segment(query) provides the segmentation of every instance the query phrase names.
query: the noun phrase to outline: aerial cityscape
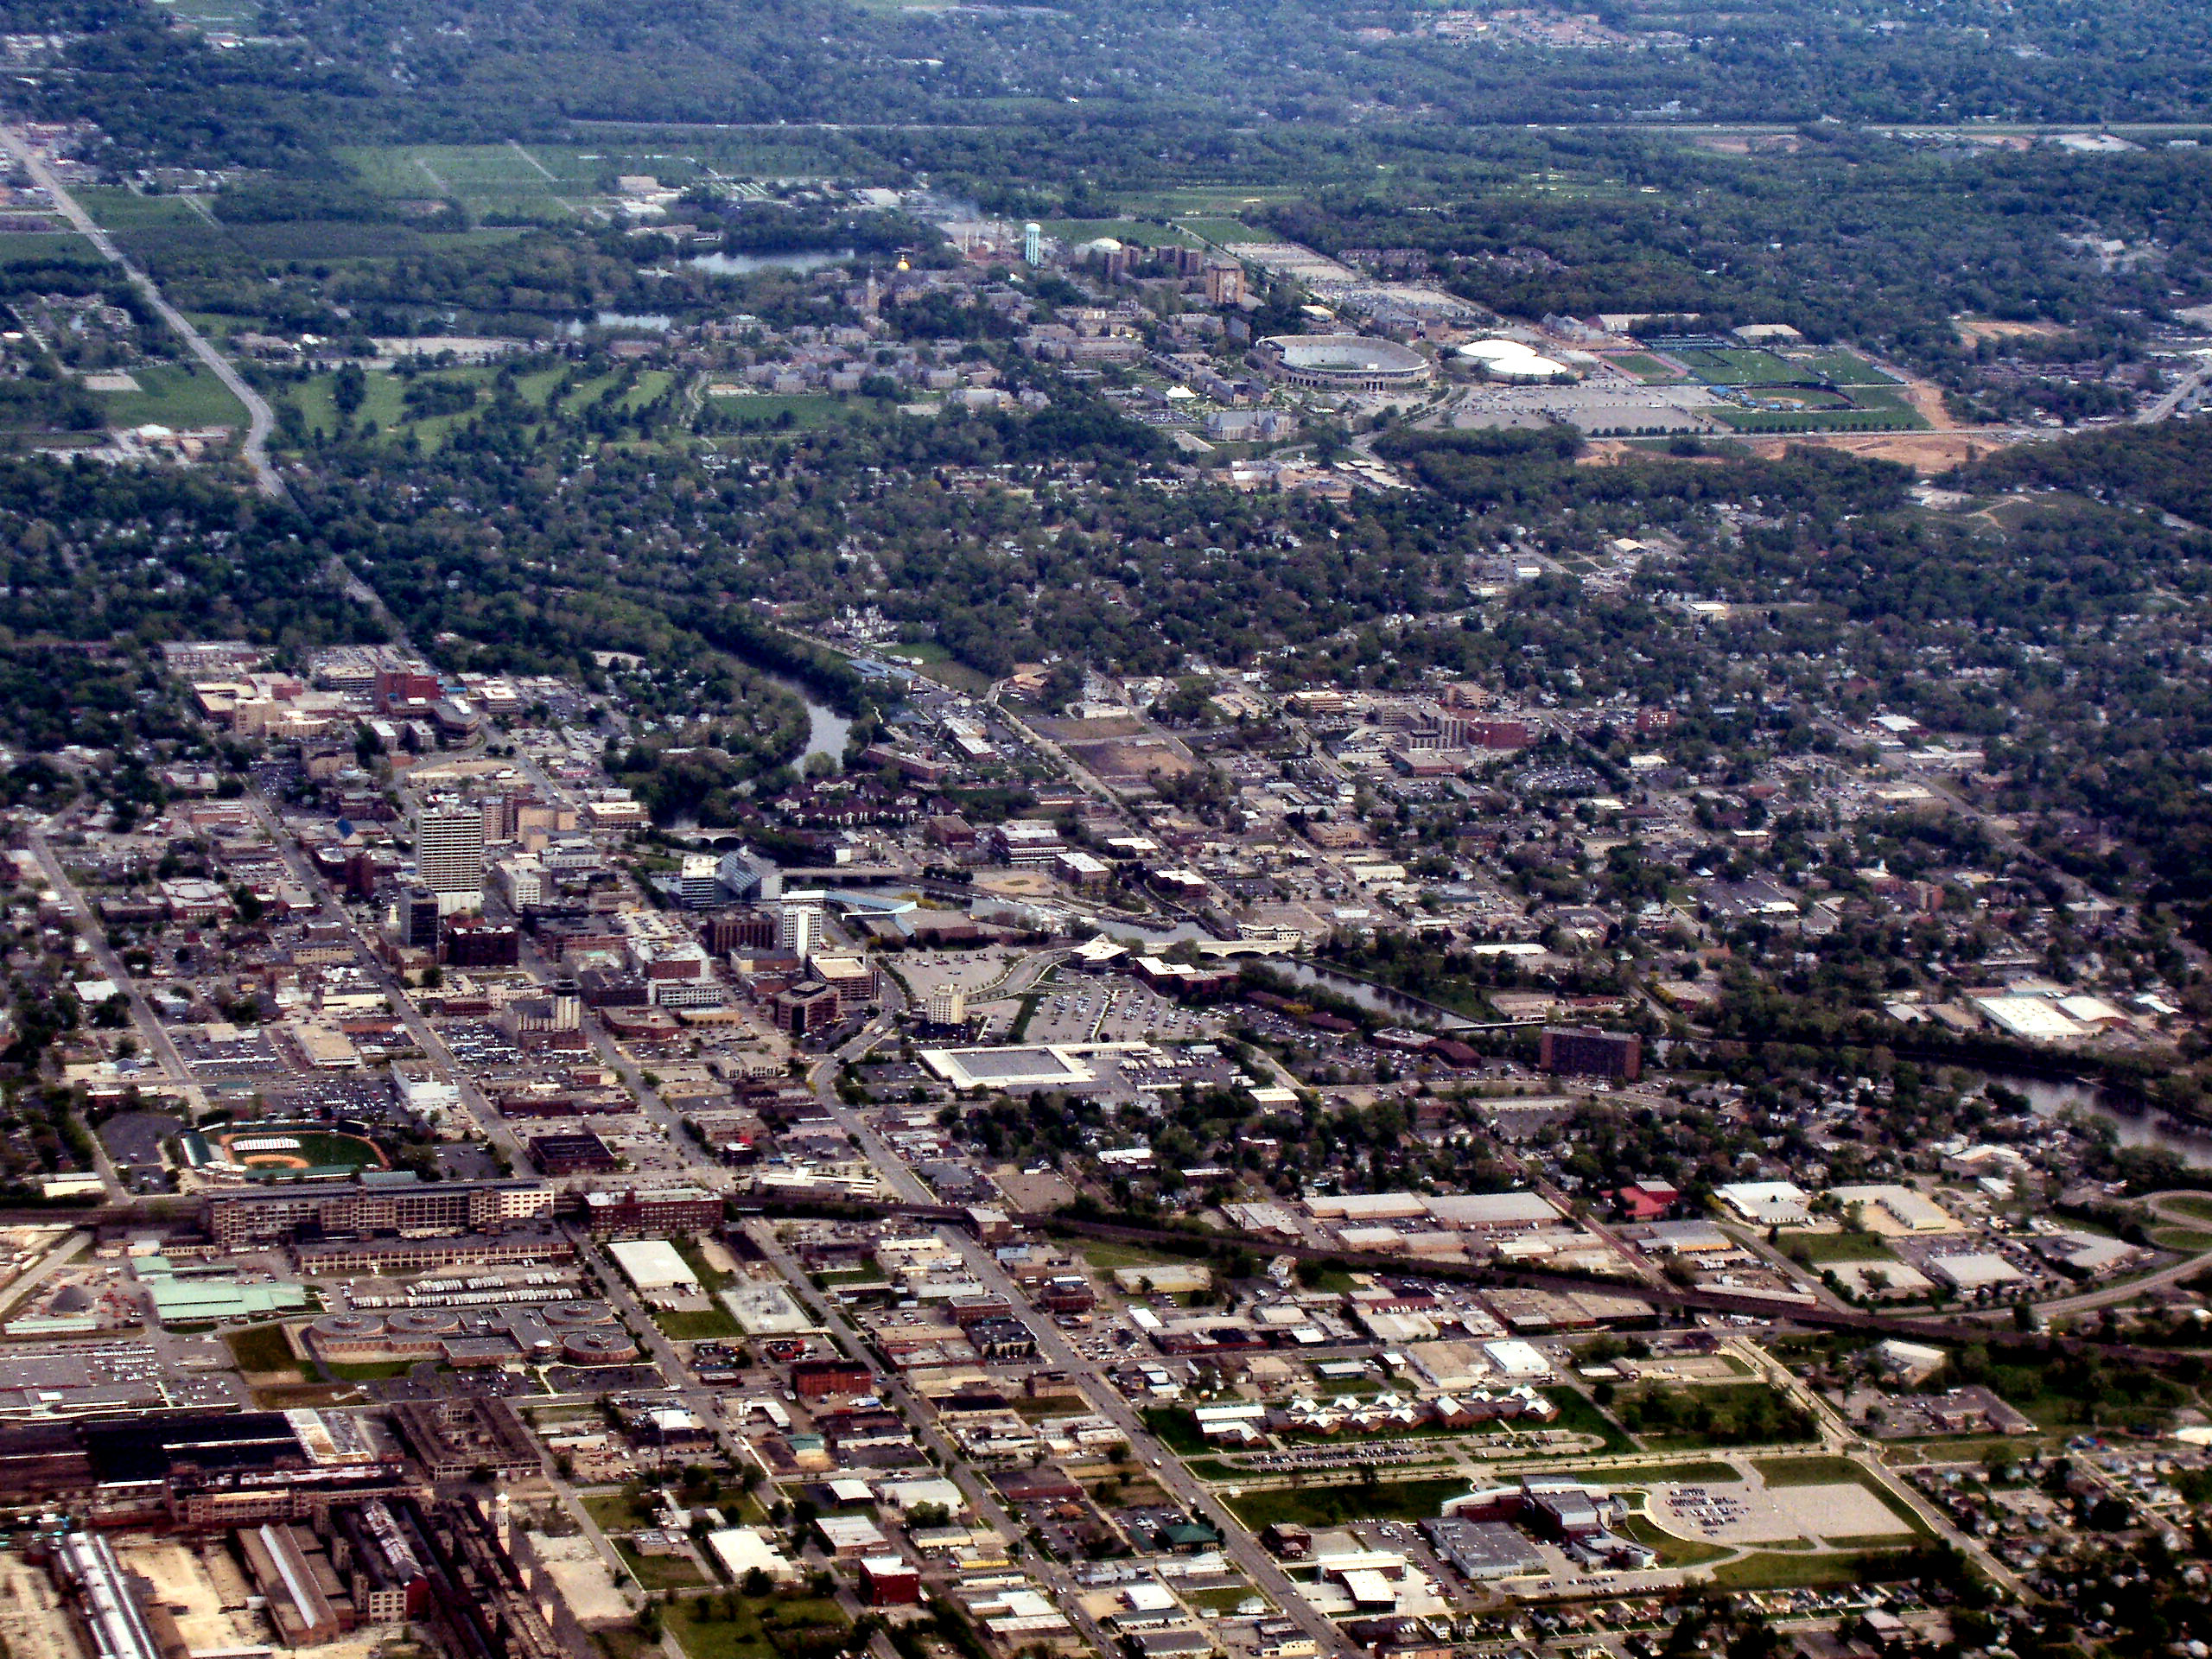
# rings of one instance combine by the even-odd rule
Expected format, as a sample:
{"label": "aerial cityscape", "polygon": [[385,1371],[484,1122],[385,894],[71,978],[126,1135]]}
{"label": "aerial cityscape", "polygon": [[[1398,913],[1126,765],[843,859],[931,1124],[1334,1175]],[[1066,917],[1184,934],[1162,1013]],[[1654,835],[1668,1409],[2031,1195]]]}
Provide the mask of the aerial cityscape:
{"label": "aerial cityscape", "polygon": [[1528,7],[543,0],[0,0],[0,1659],[2209,1659],[2212,1620],[2212,12],[2167,0],[1751,0]]}

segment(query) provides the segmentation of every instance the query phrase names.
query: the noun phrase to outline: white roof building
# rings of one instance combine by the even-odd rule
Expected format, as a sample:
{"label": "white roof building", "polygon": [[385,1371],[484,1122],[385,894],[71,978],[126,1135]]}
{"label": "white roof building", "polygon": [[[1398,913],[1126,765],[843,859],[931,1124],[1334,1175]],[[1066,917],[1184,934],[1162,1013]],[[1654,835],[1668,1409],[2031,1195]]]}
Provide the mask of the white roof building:
{"label": "white roof building", "polygon": [[1493,1369],[1503,1377],[1514,1381],[1548,1380],[1554,1375],[1551,1364],[1532,1344],[1516,1338],[1484,1343],[1483,1351]]}
{"label": "white roof building", "polygon": [[604,1247],[639,1293],[700,1290],[700,1285],[695,1274],[671,1244],[659,1239],[611,1242]]}
{"label": "white roof building", "polygon": [[1792,1182],[1783,1181],[1732,1183],[1716,1188],[1717,1196],[1743,1219],[1758,1226],[1800,1226],[1809,1219],[1809,1194]]}
{"label": "white roof building", "polygon": [[796,1581],[800,1575],[799,1569],[754,1528],[744,1527],[712,1530],[706,1539],[709,1548],[733,1580],[741,1583],[747,1573],[757,1568],[778,1581]]}
{"label": "white roof building", "polygon": [[2020,1281],[2026,1276],[2000,1255],[1992,1252],[1973,1252],[1929,1257],[1923,1265],[1929,1274],[1960,1292],[1968,1292]]}
{"label": "white roof building", "polygon": [[2030,1041],[2051,1042],[2069,1040],[2085,1035],[2082,1027],[2066,1016],[2052,1001],[2039,996],[2010,995],[1972,998],[1973,1006],[1990,1021],[2008,1034]]}

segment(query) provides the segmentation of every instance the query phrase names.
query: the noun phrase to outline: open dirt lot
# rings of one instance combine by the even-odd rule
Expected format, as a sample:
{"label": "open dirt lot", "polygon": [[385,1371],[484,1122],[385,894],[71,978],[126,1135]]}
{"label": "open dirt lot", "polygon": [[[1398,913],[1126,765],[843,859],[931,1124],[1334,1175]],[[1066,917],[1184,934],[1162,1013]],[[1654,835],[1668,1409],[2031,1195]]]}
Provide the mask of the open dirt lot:
{"label": "open dirt lot", "polygon": [[1970,344],[1985,340],[1999,340],[2018,337],[2054,338],[2066,332],[2061,325],[2050,322],[2023,321],[1988,319],[1955,319],[1955,327],[1962,340]]}
{"label": "open dirt lot", "polygon": [[1193,764],[1158,737],[1066,744],[1069,753],[1084,767],[1103,777],[1141,779],[1154,769],[1167,776],[1179,776],[1195,769]]}
{"label": "open dirt lot", "polygon": [[1792,446],[1815,445],[1840,448],[1851,454],[1902,462],[1924,475],[1938,474],[1986,455],[2016,440],[2018,435],[1967,429],[1916,433],[1801,435],[1750,440],[1750,448],[1764,456],[1779,456]]}
{"label": "open dirt lot", "polygon": [[85,1648],[51,1579],[41,1570],[10,1552],[0,1554],[0,1639],[14,1659],[84,1659]]}
{"label": "open dirt lot", "polygon": [[118,1541],[117,1553],[122,1565],[149,1580],[162,1600],[175,1612],[181,1633],[194,1651],[233,1649],[265,1644],[270,1635],[246,1605],[252,1586],[226,1547],[219,1541],[204,1550],[173,1539],[135,1536]]}
{"label": "open dirt lot", "polygon": [[1050,1211],[1073,1202],[1077,1194],[1064,1178],[1054,1173],[1025,1173],[1014,1165],[1005,1165],[991,1171],[992,1179],[1017,1209],[1033,1211]]}

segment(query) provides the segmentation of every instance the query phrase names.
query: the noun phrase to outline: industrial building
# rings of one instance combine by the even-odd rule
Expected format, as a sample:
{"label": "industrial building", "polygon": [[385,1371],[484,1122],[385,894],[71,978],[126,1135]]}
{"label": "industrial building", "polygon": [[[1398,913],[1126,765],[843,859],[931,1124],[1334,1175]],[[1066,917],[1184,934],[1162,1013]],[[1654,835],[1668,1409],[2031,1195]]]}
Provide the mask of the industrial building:
{"label": "industrial building", "polygon": [[388,1178],[306,1188],[243,1189],[211,1192],[203,1198],[201,1222],[209,1236],[225,1250],[296,1239],[385,1233],[457,1233],[493,1229],[551,1215],[555,1195],[550,1185],[532,1179],[430,1183]]}
{"label": "industrial building", "polygon": [[1540,1059],[1541,1068],[1549,1074],[1595,1077],[1615,1081],[1635,1082],[1641,1075],[1641,1039],[1634,1033],[1610,1033],[1586,1027],[1548,1028],[1541,1034]]}
{"label": "industrial building", "polygon": [[461,1267],[568,1260],[574,1255],[574,1245],[563,1235],[546,1232],[507,1232],[496,1234],[463,1233],[449,1236],[423,1238],[372,1238],[296,1245],[294,1253],[302,1274],[312,1278],[432,1270]]}
{"label": "industrial building", "polygon": [[541,1473],[543,1465],[537,1447],[512,1407],[503,1399],[461,1396],[429,1402],[402,1402],[393,1408],[393,1421],[410,1451],[434,1480],[463,1478],[480,1469],[503,1478],[520,1478]]}
{"label": "industrial building", "polygon": [[527,1141],[526,1151],[532,1163],[542,1173],[553,1177],[581,1173],[611,1173],[620,1166],[612,1149],[597,1135],[588,1131],[537,1135]]}
{"label": "industrial building", "polygon": [[92,1515],[105,1522],[142,1518],[198,1528],[227,1528],[264,1522],[311,1519],[334,1504],[398,1492],[404,1471],[398,1448],[373,1419],[299,1409],[282,1413],[188,1414],[83,1424],[79,1431],[92,1476]]}
{"label": "industrial building", "polygon": [[671,1245],[658,1238],[611,1243],[606,1249],[640,1295],[649,1300],[665,1295],[698,1295],[702,1288],[690,1266]]}
{"label": "industrial building", "polygon": [[1453,1516],[1424,1521],[1421,1525],[1438,1556],[1472,1584],[1544,1571],[1543,1557],[1533,1542],[1512,1526],[1498,1522],[1468,1521]]}
{"label": "industrial building", "polygon": [[188,1659],[188,1649],[166,1607],[140,1599],[132,1578],[120,1565],[107,1536],[78,1531],[59,1540],[54,1558],[59,1578],[73,1593],[83,1617],[95,1659]]}
{"label": "industrial building", "polygon": [[596,1236],[620,1232],[696,1233],[712,1230],[723,1219],[724,1202],[719,1195],[698,1187],[589,1192],[582,1195],[585,1225]]}
{"label": "industrial building", "polygon": [[[238,1533],[238,1542],[269,1618],[283,1644],[295,1648],[320,1646],[336,1639],[351,1626],[352,1618],[341,1616],[337,1602],[344,1592],[333,1565],[312,1531],[288,1524],[267,1523]],[[348,1599],[345,1612],[353,1611]]]}

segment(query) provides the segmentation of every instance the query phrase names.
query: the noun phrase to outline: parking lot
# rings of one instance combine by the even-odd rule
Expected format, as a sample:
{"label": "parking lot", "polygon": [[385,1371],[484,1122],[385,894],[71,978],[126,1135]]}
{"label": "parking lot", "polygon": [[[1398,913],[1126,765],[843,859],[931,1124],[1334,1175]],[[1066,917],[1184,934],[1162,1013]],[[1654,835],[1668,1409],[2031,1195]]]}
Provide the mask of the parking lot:
{"label": "parking lot", "polygon": [[1219,1020],[1209,1010],[1185,1008],[1133,980],[1062,980],[1048,985],[1026,1033],[1026,1040],[1043,1045],[1154,1040],[1169,1043],[1205,1039],[1219,1031]]}

